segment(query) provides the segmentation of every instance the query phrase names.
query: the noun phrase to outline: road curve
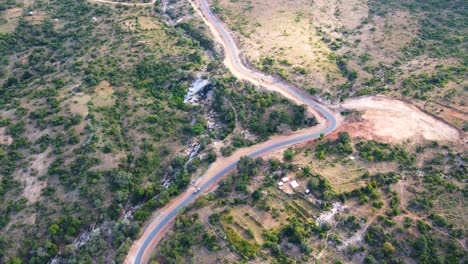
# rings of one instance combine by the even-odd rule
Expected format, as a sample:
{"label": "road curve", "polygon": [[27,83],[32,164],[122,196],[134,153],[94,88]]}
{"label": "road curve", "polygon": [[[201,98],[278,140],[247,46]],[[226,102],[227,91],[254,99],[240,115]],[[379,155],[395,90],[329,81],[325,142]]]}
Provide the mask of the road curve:
{"label": "road curve", "polygon": [[133,244],[124,263],[131,264],[146,264],[152,251],[181,209],[191,203],[203,193],[209,191],[224,176],[235,168],[240,156],[259,157],[290,145],[306,142],[317,138],[322,134],[328,134],[336,129],[338,122],[333,112],[317,102],[307,93],[276,78],[248,68],[241,62],[240,53],[234,41],[226,28],[211,11],[206,0],[192,0],[191,3],[196,11],[200,14],[209,27],[217,41],[223,45],[226,53],[224,63],[238,79],[246,80],[269,90],[277,92],[299,104],[305,104],[311,112],[315,114],[320,124],[316,126],[292,133],[291,135],[279,135],[271,137],[268,141],[246,148],[240,149],[229,157],[219,158],[196,183],[201,192],[194,194],[194,187],[190,187],[183,193],[171,200],[169,204],[157,211],[139,239]]}

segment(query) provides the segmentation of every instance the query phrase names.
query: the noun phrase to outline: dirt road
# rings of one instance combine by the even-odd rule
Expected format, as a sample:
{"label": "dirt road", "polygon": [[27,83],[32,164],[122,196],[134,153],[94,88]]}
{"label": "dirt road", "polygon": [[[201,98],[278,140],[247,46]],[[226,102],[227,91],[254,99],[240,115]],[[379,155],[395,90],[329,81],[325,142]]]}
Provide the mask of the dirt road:
{"label": "dirt road", "polygon": [[133,6],[149,6],[154,5],[154,4],[156,0],[151,0],[150,2],[146,3],[133,3],[123,2],[119,2],[108,0],[87,0],[90,2],[102,3],[115,5],[120,4],[120,5]]}
{"label": "dirt road", "polygon": [[219,159],[213,163],[204,175],[199,178],[195,184],[202,190],[195,194],[195,187],[190,187],[183,193],[174,199],[167,205],[156,212],[143,234],[132,246],[124,263],[147,263],[152,251],[181,209],[196,199],[199,195],[212,189],[222,177],[235,168],[238,161],[242,156],[258,157],[263,156],[275,150],[295,144],[307,142],[316,138],[323,134],[328,134],[335,130],[339,123],[335,114],[326,107],[317,102],[305,92],[289,85],[278,79],[248,68],[241,62],[240,53],[226,27],[214,16],[205,0],[199,0],[190,3],[207,24],[218,42],[222,44],[226,53],[224,63],[237,78],[248,81],[254,84],[279,93],[298,104],[303,104],[307,106],[309,111],[314,114],[319,122],[317,126],[305,129],[286,136],[275,136],[260,144],[239,150],[229,157]]}

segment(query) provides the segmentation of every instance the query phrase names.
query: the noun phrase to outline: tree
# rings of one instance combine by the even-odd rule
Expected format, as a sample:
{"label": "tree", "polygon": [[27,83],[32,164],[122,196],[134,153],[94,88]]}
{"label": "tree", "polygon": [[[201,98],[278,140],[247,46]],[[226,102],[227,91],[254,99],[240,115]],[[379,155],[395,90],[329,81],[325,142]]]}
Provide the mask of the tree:
{"label": "tree", "polygon": [[49,231],[51,235],[55,235],[56,234],[60,231],[60,227],[56,224],[52,224],[49,228]]}
{"label": "tree", "polygon": [[133,177],[134,176],[130,173],[125,171],[118,170],[113,179],[113,183],[120,189],[128,187],[132,183]]}
{"label": "tree", "polygon": [[347,144],[351,142],[351,139],[349,133],[345,132],[339,132],[338,135],[339,139],[338,137],[339,142],[343,144]]}
{"label": "tree", "polygon": [[283,154],[283,157],[285,161],[292,161],[294,156],[294,155],[291,149],[290,150],[289,148],[285,150]]}
{"label": "tree", "polygon": [[311,191],[318,188],[320,184],[320,180],[317,177],[313,177],[308,181],[307,186]]}
{"label": "tree", "polygon": [[311,171],[310,167],[307,166],[302,169],[304,176],[308,177],[312,175],[312,171]]}
{"label": "tree", "polygon": [[262,196],[262,192],[261,194],[260,190],[256,189],[258,190],[255,190],[252,194],[252,198],[254,201],[258,201]]}
{"label": "tree", "polygon": [[413,245],[414,251],[414,255],[418,257],[420,257],[426,255],[429,249],[428,247],[428,243],[426,238],[423,234],[422,236],[418,237],[414,243]]}
{"label": "tree", "polygon": [[198,122],[194,124],[192,128],[192,133],[196,135],[200,135],[204,133],[205,133],[205,129],[203,125],[204,124],[202,124]]}
{"label": "tree", "polygon": [[376,264],[378,263],[376,259],[371,255],[367,255],[364,260],[364,263],[367,264]]}
{"label": "tree", "polygon": [[396,248],[389,242],[388,241],[384,243],[383,248],[383,252],[387,255],[392,255],[396,252]]}

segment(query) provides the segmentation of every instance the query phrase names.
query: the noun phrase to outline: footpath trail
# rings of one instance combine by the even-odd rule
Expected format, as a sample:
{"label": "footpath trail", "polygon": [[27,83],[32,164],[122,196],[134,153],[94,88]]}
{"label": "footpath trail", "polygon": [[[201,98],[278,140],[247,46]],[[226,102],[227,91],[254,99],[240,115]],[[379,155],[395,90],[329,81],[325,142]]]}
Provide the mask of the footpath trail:
{"label": "footpath trail", "polygon": [[[240,52],[228,30],[212,12],[206,0],[189,0],[194,8],[211,30],[216,40],[223,46],[225,53],[224,65],[238,78],[250,82],[267,90],[277,92],[295,103],[307,106],[309,112],[316,117],[319,124],[313,127],[304,129],[287,135],[279,135],[271,137],[268,141],[246,148],[238,150],[229,157],[220,158],[210,166],[206,173],[195,181],[195,185],[199,187],[200,191],[194,194],[195,187],[191,186],[178,196],[174,198],[165,206],[155,212],[147,225],[141,237],[133,243],[124,263],[131,264],[147,263],[153,250],[162,237],[166,234],[180,210],[192,202],[203,193],[210,191],[220,180],[236,167],[238,161],[242,156],[257,157],[265,156],[273,151],[296,144],[304,143],[330,133],[336,129],[339,123],[337,116],[324,105],[318,102],[311,96],[302,90],[292,86],[279,79],[249,68],[241,60]],[[119,4],[131,6],[146,6],[155,4],[155,0],[148,3],[122,3],[109,0],[88,0],[92,2],[111,4]]]}

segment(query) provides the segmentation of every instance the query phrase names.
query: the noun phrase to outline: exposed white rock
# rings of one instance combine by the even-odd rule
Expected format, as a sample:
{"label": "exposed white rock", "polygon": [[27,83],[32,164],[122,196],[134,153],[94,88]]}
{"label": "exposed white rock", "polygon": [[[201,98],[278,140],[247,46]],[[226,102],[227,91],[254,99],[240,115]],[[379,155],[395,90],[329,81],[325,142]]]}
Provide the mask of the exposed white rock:
{"label": "exposed white rock", "polygon": [[317,223],[320,225],[324,224],[325,223],[332,223],[334,220],[334,216],[341,211],[346,208],[342,203],[338,202],[332,204],[332,209],[329,211],[321,213],[317,219]]}
{"label": "exposed white rock", "polygon": [[200,91],[204,88],[209,84],[209,81],[204,79],[197,79],[192,85],[192,86],[188,88],[186,96],[184,98],[184,102],[193,105],[199,103],[200,99]]}

